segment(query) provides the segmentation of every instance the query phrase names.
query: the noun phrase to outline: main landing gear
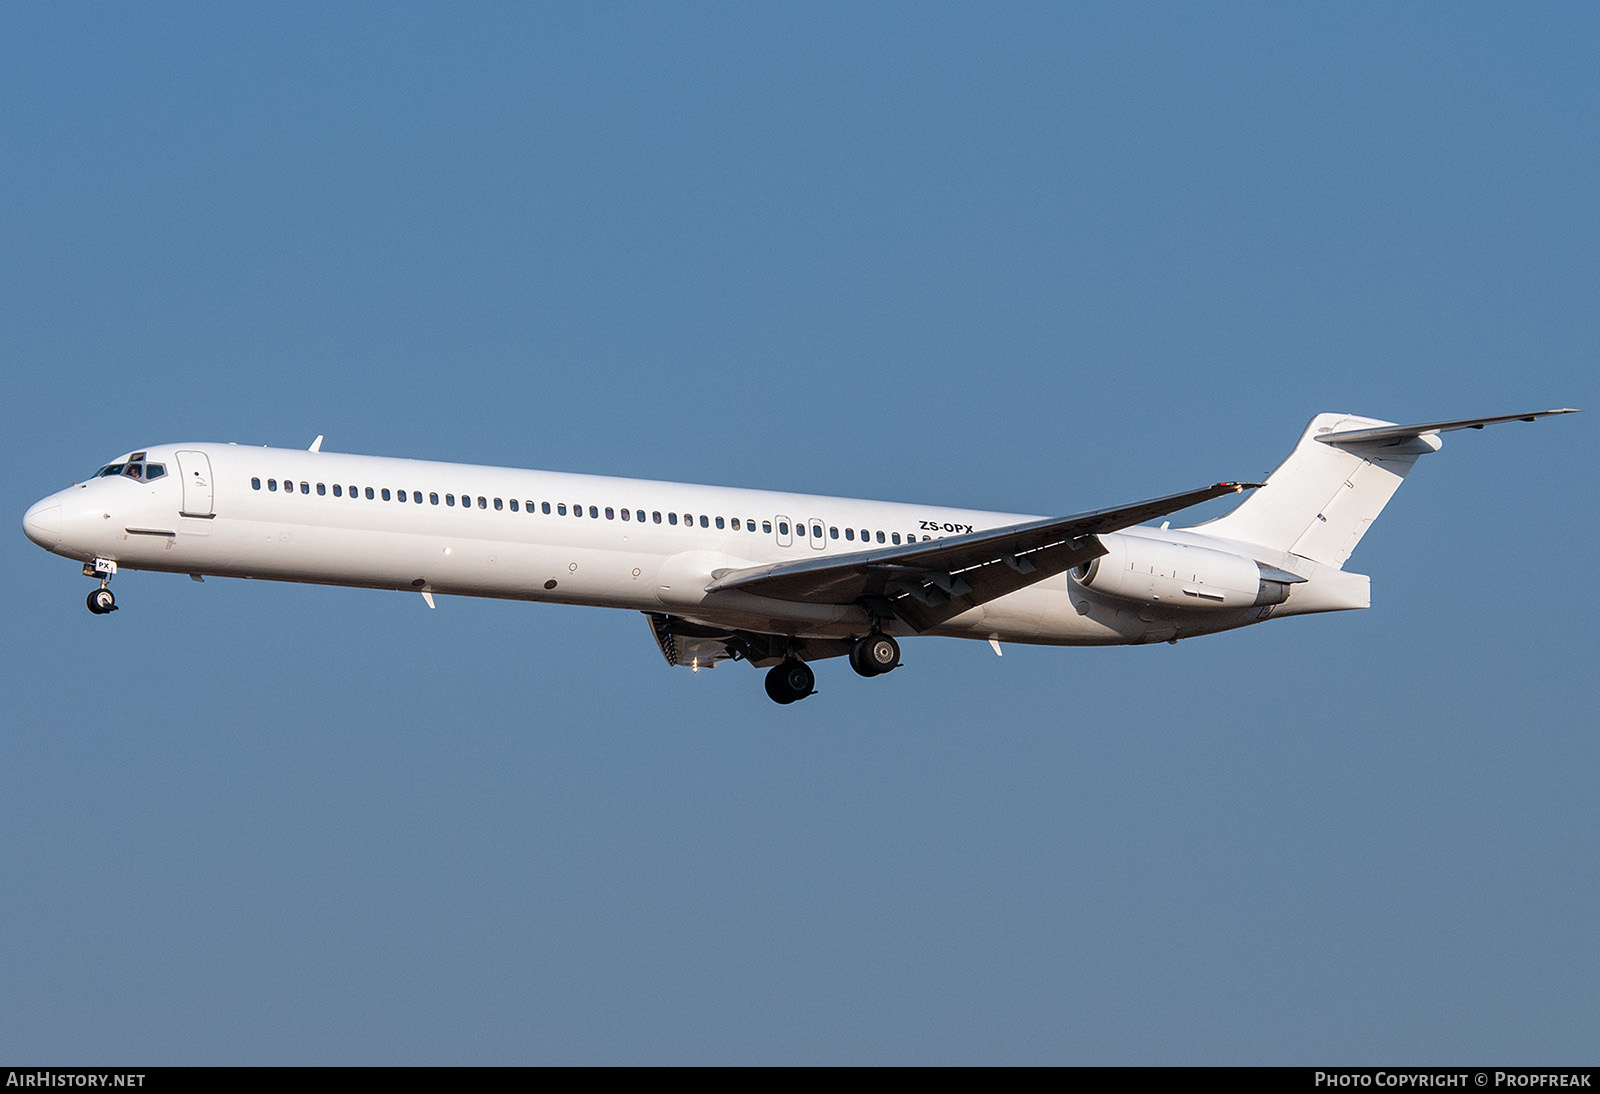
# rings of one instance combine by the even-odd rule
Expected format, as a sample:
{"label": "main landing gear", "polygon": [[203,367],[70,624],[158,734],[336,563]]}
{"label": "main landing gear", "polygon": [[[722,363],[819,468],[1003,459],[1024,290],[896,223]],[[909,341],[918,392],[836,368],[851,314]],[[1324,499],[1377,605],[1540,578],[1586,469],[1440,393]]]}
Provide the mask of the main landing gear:
{"label": "main landing gear", "polygon": [[[814,693],[815,675],[806,663],[792,656],[768,670],[765,680],[765,687],[770,699],[782,705],[789,705]],[[862,677],[872,677],[891,671],[900,664],[900,649],[897,642],[890,636],[875,632],[854,643],[849,652],[849,660],[853,669]]]}
{"label": "main landing gear", "polygon": [[105,615],[118,609],[114,597],[108,587],[109,580],[116,572],[116,562],[97,558],[84,566],[84,575],[100,579],[100,587],[92,591],[87,598],[87,607],[90,612],[97,615]]}
{"label": "main landing gear", "polygon": [[770,669],[765,678],[766,692],[772,700],[782,705],[787,705],[804,698],[813,693],[815,680],[814,674],[806,663],[797,659],[788,659]]}
{"label": "main landing gear", "polygon": [[896,641],[888,635],[874,632],[856,642],[849,654],[850,666],[861,676],[870,677],[889,672],[900,664],[900,650]]}

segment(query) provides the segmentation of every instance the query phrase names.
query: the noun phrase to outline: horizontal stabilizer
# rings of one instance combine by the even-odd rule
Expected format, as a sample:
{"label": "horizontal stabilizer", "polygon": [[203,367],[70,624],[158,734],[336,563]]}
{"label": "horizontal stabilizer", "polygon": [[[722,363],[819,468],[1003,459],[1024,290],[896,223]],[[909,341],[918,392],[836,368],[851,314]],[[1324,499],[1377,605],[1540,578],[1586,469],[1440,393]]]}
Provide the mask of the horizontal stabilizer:
{"label": "horizontal stabilizer", "polygon": [[1542,411],[1490,417],[1463,419],[1406,425],[1393,425],[1320,434],[1314,439],[1325,444],[1379,443],[1396,444],[1426,435],[1462,429],[1481,429],[1488,425],[1514,421],[1531,422],[1543,417],[1582,412],[1572,407]]}

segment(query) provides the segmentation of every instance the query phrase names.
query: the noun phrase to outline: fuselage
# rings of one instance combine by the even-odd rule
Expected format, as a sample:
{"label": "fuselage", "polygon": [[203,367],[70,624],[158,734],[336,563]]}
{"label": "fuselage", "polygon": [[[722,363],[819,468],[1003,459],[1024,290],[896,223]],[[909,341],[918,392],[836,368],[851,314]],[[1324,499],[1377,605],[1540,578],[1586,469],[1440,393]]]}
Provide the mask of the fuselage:
{"label": "fuselage", "polygon": [[[745,489],[230,444],[196,443],[148,447],[107,466],[99,475],[47,497],[29,510],[24,523],[29,537],[48,550],[80,561],[111,560],[118,568],[584,605],[663,613],[720,627],[816,638],[848,638],[866,633],[872,622],[861,606],[776,600],[741,592],[707,593],[706,586],[724,572],[794,559],[846,554],[1009,526],[1036,519],[1028,515]],[[1159,641],[1230,629],[1300,610],[1364,606],[1365,578],[1358,575],[1362,603],[1250,605],[1228,610],[1196,610],[1178,598],[1135,601],[1099,593],[1060,573],[966,611],[923,633],[1045,644],[1114,644]],[[1115,558],[1118,540],[1239,550],[1194,532],[1138,527],[1101,536]],[[913,633],[895,620],[886,620],[885,631]],[[1293,566],[1297,560],[1265,559],[1274,566]]]}

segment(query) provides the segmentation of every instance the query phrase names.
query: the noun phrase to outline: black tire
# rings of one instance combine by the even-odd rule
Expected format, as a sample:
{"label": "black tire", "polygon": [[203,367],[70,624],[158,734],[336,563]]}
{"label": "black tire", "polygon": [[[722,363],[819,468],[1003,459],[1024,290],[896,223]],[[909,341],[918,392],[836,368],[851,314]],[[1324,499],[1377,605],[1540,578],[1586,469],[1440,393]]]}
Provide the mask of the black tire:
{"label": "black tire", "polygon": [[88,594],[87,605],[90,612],[97,615],[107,614],[116,609],[114,598],[111,592],[107,589],[97,589]]}
{"label": "black tire", "polygon": [[866,677],[876,676],[893,670],[900,663],[900,650],[896,641],[890,636],[875,632],[860,640],[852,647],[849,658],[852,668],[859,674]]}
{"label": "black tire", "polygon": [[848,655],[848,660],[851,667],[858,675],[869,678],[878,674],[866,661],[864,655],[866,651],[866,638],[853,643]]}
{"label": "black tire", "polygon": [[814,689],[814,673],[804,662],[797,660],[786,660],[768,671],[765,681],[766,691],[770,698],[781,705],[788,705],[811,694]]}

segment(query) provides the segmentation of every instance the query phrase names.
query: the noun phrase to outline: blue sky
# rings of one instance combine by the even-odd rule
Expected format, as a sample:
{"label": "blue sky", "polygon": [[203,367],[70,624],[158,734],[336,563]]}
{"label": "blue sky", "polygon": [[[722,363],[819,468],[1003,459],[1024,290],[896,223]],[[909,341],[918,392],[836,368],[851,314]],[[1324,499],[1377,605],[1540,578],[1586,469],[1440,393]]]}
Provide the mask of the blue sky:
{"label": "blue sky", "polygon": [[1373,609],[1152,648],[1070,651],[911,640],[902,671],[869,682],[825,661],[816,698],[779,709],[744,665],[696,675],[666,667],[638,615],[337,589],[123,574],[115,616],[90,617],[77,569],[22,538],[21,511],[120,452],[161,441],[220,440],[435,458],[1060,514],[1270,471],[1323,409],[1406,421],[1598,403],[1592,366],[1600,323],[1600,11],[1586,3],[1536,5],[1122,5],[14,6],[0,11],[0,334],[11,534],[0,771],[0,1059],[32,1063],[902,1063],[1572,1063],[1591,1059],[1600,1011],[1594,496],[1593,415],[1452,436],[1410,479],[1349,564],[1373,577]]}

